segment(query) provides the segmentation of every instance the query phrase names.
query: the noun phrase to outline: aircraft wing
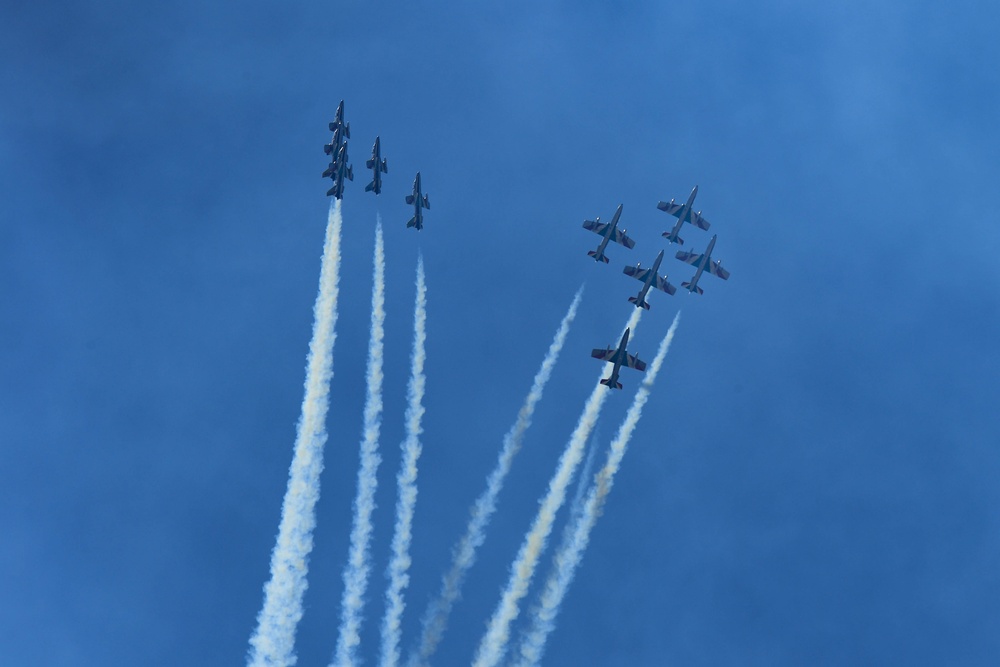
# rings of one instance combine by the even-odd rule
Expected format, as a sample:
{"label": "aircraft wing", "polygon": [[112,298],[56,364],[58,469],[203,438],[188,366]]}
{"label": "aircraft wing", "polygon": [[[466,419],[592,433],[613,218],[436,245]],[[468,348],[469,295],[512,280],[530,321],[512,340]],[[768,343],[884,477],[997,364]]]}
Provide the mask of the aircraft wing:
{"label": "aircraft wing", "polygon": [[709,263],[707,269],[711,274],[721,278],[721,279],[726,280],[729,278],[730,274],[727,270],[722,267],[721,262],[717,261],[713,261]]}
{"label": "aircraft wing", "polygon": [[688,217],[688,222],[694,225],[703,230],[709,229],[710,223],[703,217],[697,212],[691,211]]}
{"label": "aircraft wing", "polygon": [[583,224],[583,228],[595,232],[603,237],[609,225],[607,224],[596,221],[589,220],[585,220]]}
{"label": "aircraft wing", "polygon": [[631,266],[627,266],[622,270],[625,274],[633,277],[641,281],[645,282],[651,270],[650,268],[643,269],[641,268]]}
{"label": "aircraft wing", "polygon": [[662,276],[657,275],[655,283],[656,290],[657,289],[667,293],[671,295],[675,294],[676,288],[671,284]]}
{"label": "aircraft wing", "polygon": [[[690,223],[704,230],[709,229],[710,223],[697,212],[690,210],[685,216],[683,221]],[[657,204],[657,208],[679,218],[683,205],[672,202],[665,202],[661,201]]]}
{"label": "aircraft wing", "polygon": [[684,206],[677,204],[673,202],[665,202],[661,201],[657,204],[657,208],[670,214],[676,217],[678,216],[679,212]]}
{"label": "aircraft wing", "polygon": [[634,248],[635,244],[634,240],[625,235],[622,231],[616,229],[613,237],[611,240],[624,246],[630,249]]}
{"label": "aircraft wing", "polygon": [[704,255],[698,253],[685,251],[677,251],[676,258],[684,262],[692,265],[696,265],[700,263]]}
{"label": "aircraft wing", "polygon": [[641,372],[644,372],[646,368],[646,362],[640,360],[636,355],[626,354],[626,361],[621,365],[631,368],[635,369]]}
{"label": "aircraft wing", "polygon": [[604,349],[592,349],[592,357],[598,359],[606,361],[613,361],[615,355],[617,351],[617,349],[608,348]]}

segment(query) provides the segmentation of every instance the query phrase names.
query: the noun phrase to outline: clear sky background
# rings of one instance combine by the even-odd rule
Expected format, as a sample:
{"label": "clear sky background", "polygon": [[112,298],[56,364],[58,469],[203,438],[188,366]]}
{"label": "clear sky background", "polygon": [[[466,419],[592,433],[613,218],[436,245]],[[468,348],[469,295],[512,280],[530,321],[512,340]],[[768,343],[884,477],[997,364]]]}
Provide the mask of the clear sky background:
{"label": "clear sky background", "polygon": [[[440,665],[468,664],[552,470],[600,369],[589,350],[615,341],[632,308],[625,300],[640,285],[620,273],[625,263],[651,263],[673,219],[654,208],[658,199],[685,198],[694,184],[731,280],[703,277],[704,296],[654,294],[631,349],[649,360],[678,308],[683,312],[677,337],[547,650],[549,665],[994,665],[1000,650],[1000,504],[997,185],[1000,181],[1000,10],[994,2],[564,2],[450,3],[352,2],[194,2],[6,3],[0,13],[0,662],[7,666],[243,665],[268,573],[298,414],[328,205],[322,148],[336,103],[345,98],[355,176],[344,197],[344,258],[326,462],[305,614],[298,633],[299,665],[326,665],[334,648],[360,437],[376,212],[386,226],[388,272],[385,417],[364,655],[375,662],[403,419],[417,254],[426,260],[429,310],[427,408],[403,649],[416,639],[420,616],[561,317],[581,283],[585,299],[438,657]],[[610,217],[618,203],[636,248],[609,247],[610,265],[597,265],[585,255],[599,239],[581,228],[584,218]],[[608,399],[598,431],[606,447],[642,377],[623,370],[624,390]],[[432,204],[422,233],[403,228],[411,213],[402,201],[419,169]],[[390,168],[380,198],[364,192],[364,160],[377,133]],[[691,276],[673,246],[661,267],[675,285]],[[709,234],[687,227],[685,248],[703,250]]]}

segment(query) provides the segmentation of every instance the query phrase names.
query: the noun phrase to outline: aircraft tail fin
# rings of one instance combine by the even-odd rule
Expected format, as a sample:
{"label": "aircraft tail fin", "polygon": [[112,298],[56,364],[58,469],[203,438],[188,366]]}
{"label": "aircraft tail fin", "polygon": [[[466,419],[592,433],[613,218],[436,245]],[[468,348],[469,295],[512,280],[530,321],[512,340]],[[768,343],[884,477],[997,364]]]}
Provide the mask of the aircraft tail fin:
{"label": "aircraft tail fin", "polygon": [[612,384],[609,377],[608,379],[604,379],[600,380],[600,384],[606,385],[612,388],[623,389],[622,385],[619,381]]}
{"label": "aircraft tail fin", "polygon": [[636,296],[628,297],[628,301],[633,304],[637,307],[641,307],[646,310],[650,310],[650,305],[644,300],[640,303]]}
{"label": "aircraft tail fin", "polygon": [[691,282],[682,282],[681,287],[689,290],[689,291],[698,293],[699,295],[703,294],[703,290],[700,286],[695,286],[694,289],[691,289]]}

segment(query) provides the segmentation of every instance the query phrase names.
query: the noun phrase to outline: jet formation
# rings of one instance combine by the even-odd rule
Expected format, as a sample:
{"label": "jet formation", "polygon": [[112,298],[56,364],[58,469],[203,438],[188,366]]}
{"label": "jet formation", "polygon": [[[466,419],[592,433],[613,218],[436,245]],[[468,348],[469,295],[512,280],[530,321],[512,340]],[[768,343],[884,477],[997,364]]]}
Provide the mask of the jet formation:
{"label": "jet formation", "polygon": [[[665,253],[661,249],[650,268],[642,268],[641,263],[623,268],[623,273],[640,281],[642,285],[637,295],[628,297],[628,301],[637,308],[650,309],[648,298],[651,287],[673,296],[677,290],[659,270]],[[710,223],[693,207],[699,186],[695,186],[684,204],[678,204],[675,199],[658,202],[657,208],[677,218],[673,228],[661,234],[670,243],[684,244],[680,232],[685,222],[703,230],[709,229]],[[677,251],[676,258],[695,267],[695,273],[691,280],[682,282],[681,287],[692,293],[701,295],[705,291],[697,284],[705,272],[727,281],[730,274],[719,261],[713,260],[711,255],[717,240],[717,235],[713,235],[704,253]],[[596,250],[591,250],[586,254],[599,262],[610,263],[605,251],[609,242],[619,243],[629,249],[634,248],[635,242],[627,236],[626,231],[617,229],[623,207],[620,203],[610,223],[601,223],[599,218],[584,221],[583,228],[600,235],[602,239]],[[628,354],[626,349],[630,332],[627,328],[617,349],[594,349],[591,356],[614,364],[610,376],[600,382],[612,388],[622,388],[617,376],[622,366],[643,371],[646,365],[636,357]]]}
{"label": "jet formation", "polygon": [[[329,128],[333,133],[330,142],[324,145],[324,152],[329,155],[331,160],[327,168],[322,172],[322,177],[333,180],[333,185],[327,192],[327,196],[333,196],[339,200],[343,198],[346,180],[353,181],[353,171],[348,161],[348,140],[351,136],[350,125],[344,118],[344,103],[342,99],[336,110],[334,120],[329,123]],[[372,180],[365,187],[365,192],[373,192],[376,196],[381,193],[383,182],[382,174],[388,173],[387,160],[382,156],[380,136],[376,136],[372,149],[371,157],[365,163],[366,168],[372,170]],[[406,225],[420,230],[424,227],[422,209],[429,209],[429,198],[421,192],[420,175],[418,171],[414,185],[413,193],[405,197],[406,204],[414,206],[414,215]]]}

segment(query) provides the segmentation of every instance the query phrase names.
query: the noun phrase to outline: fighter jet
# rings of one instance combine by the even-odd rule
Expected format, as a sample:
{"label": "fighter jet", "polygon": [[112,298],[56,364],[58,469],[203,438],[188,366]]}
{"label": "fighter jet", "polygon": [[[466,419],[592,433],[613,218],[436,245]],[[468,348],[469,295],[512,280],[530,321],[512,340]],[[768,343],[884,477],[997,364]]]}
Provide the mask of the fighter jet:
{"label": "fighter jet", "polygon": [[617,349],[612,349],[609,345],[608,349],[594,349],[591,356],[614,364],[611,374],[608,378],[600,380],[600,383],[613,388],[621,389],[622,385],[618,380],[619,372],[622,366],[635,369],[643,373],[646,368],[646,363],[642,361],[636,356],[628,354],[626,349],[630,331],[627,327]]}
{"label": "fighter jet", "polygon": [[684,222],[688,222],[704,230],[710,228],[710,223],[702,217],[700,211],[693,212],[693,204],[698,191],[698,186],[695,186],[684,205],[677,205],[673,198],[669,203],[661,201],[657,204],[657,208],[679,218],[671,231],[662,234],[668,241],[683,244],[683,240],[678,236]]}
{"label": "fighter jet", "polygon": [[592,257],[597,261],[602,261],[609,264],[609,260],[604,252],[609,241],[613,241],[621,244],[630,249],[634,247],[635,242],[625,234],[627,230],[617,231],[617,225],[622,211],[623,205],[619,204],[611,222],[607,224],[601,223],[599,216],[595,221],[587,220],[583,222],[583,227],[602,236],[603,239],[596,250],[588,252],[588,256]]}
{"label": "fighter jet", "polygon": [[423,225],[423,219],[422,208],[430,209],[428,195],[423,195],[421,189],[421,184],[420,173],[417,172],[413,186],[413,194],[406,196],[406,203],[414,206],[415,214],[407,223],[407,227],[415,227],[418,231],[422,229]]}
{"label": "fighter jet", "polygon": [[377,136],[372,149],[372,157],[366,161],[366,167],[373,170],[373,181],[366,186],[365,191],[373,191],[377,196],[381,191],[382,182],[381,173],[387,173],[387,163],[385,159],[381,158],[380,149],[380,137]]}
{"label": "fighter jet", "polygon": [[329,129],[332,131],[336,131],[338,127],[343,129],[343,133],[346,138],[350,138],[350,124],[344,122],[344,102],[342,99],[337,108],[334,121],[329,123]]}
{"label": "fighter jet", "polygon": [[643,286],[637,296],[629,297],[628,301],[636,306],[649,310],[650,306],[645,297],[652,286],[673,296],[677,289],[667,281],[667,277],[658,275],[658,270],[664,253],[661,249],[651,268],[642,269],[639,263],[634,267],[626,266],[623,271],[627,275],[631,276],[643,282]]}
{"label": "fighter jet", "polygon": [[324,146],[324,152],[328,155],[336,156],[337,153],[342,145],[346,144],[346,141],[343,127],[338,126],[333,129],[333,136],[330,142]]}
{"label": "fighter jet", "polygon": [[344,102],[342,99],[337,108],[334,121],[329,123],[329,129],[333,132],[333,136],[329,144],[324,145],[324,152],[328,155],[336,156],[342,146],[346,144],[346,139],[350,137],[350,128],[349,123],[344,123]]}
{"label": "fighter jet", "polygon": [[717,276],[724,280],[728,279],[730,274],[727,270],[723,268],[720,261],[712,261],[711,254],[717,239],[717,235],[713,235],[704,254],[699,254],[692,252],[679,251],[676,255],[677,259],[697,267],[696,272],[690,282],[682,282],[680,286],[694,293],[703,294],[703,289],[697,286],[697,284],[703,272],[707,269],[710,274]]}
{"label": "fighter jet", "polygon": [[348,164],[347,148],[346,144],[341,146],[335,159],[323,173],[323,177],[330,177],[334,183],[333,187],[327,192],[327,196],[333,196],[339,199],[343,199],[344,183],[344,179],[353,180],[353,170]]}

